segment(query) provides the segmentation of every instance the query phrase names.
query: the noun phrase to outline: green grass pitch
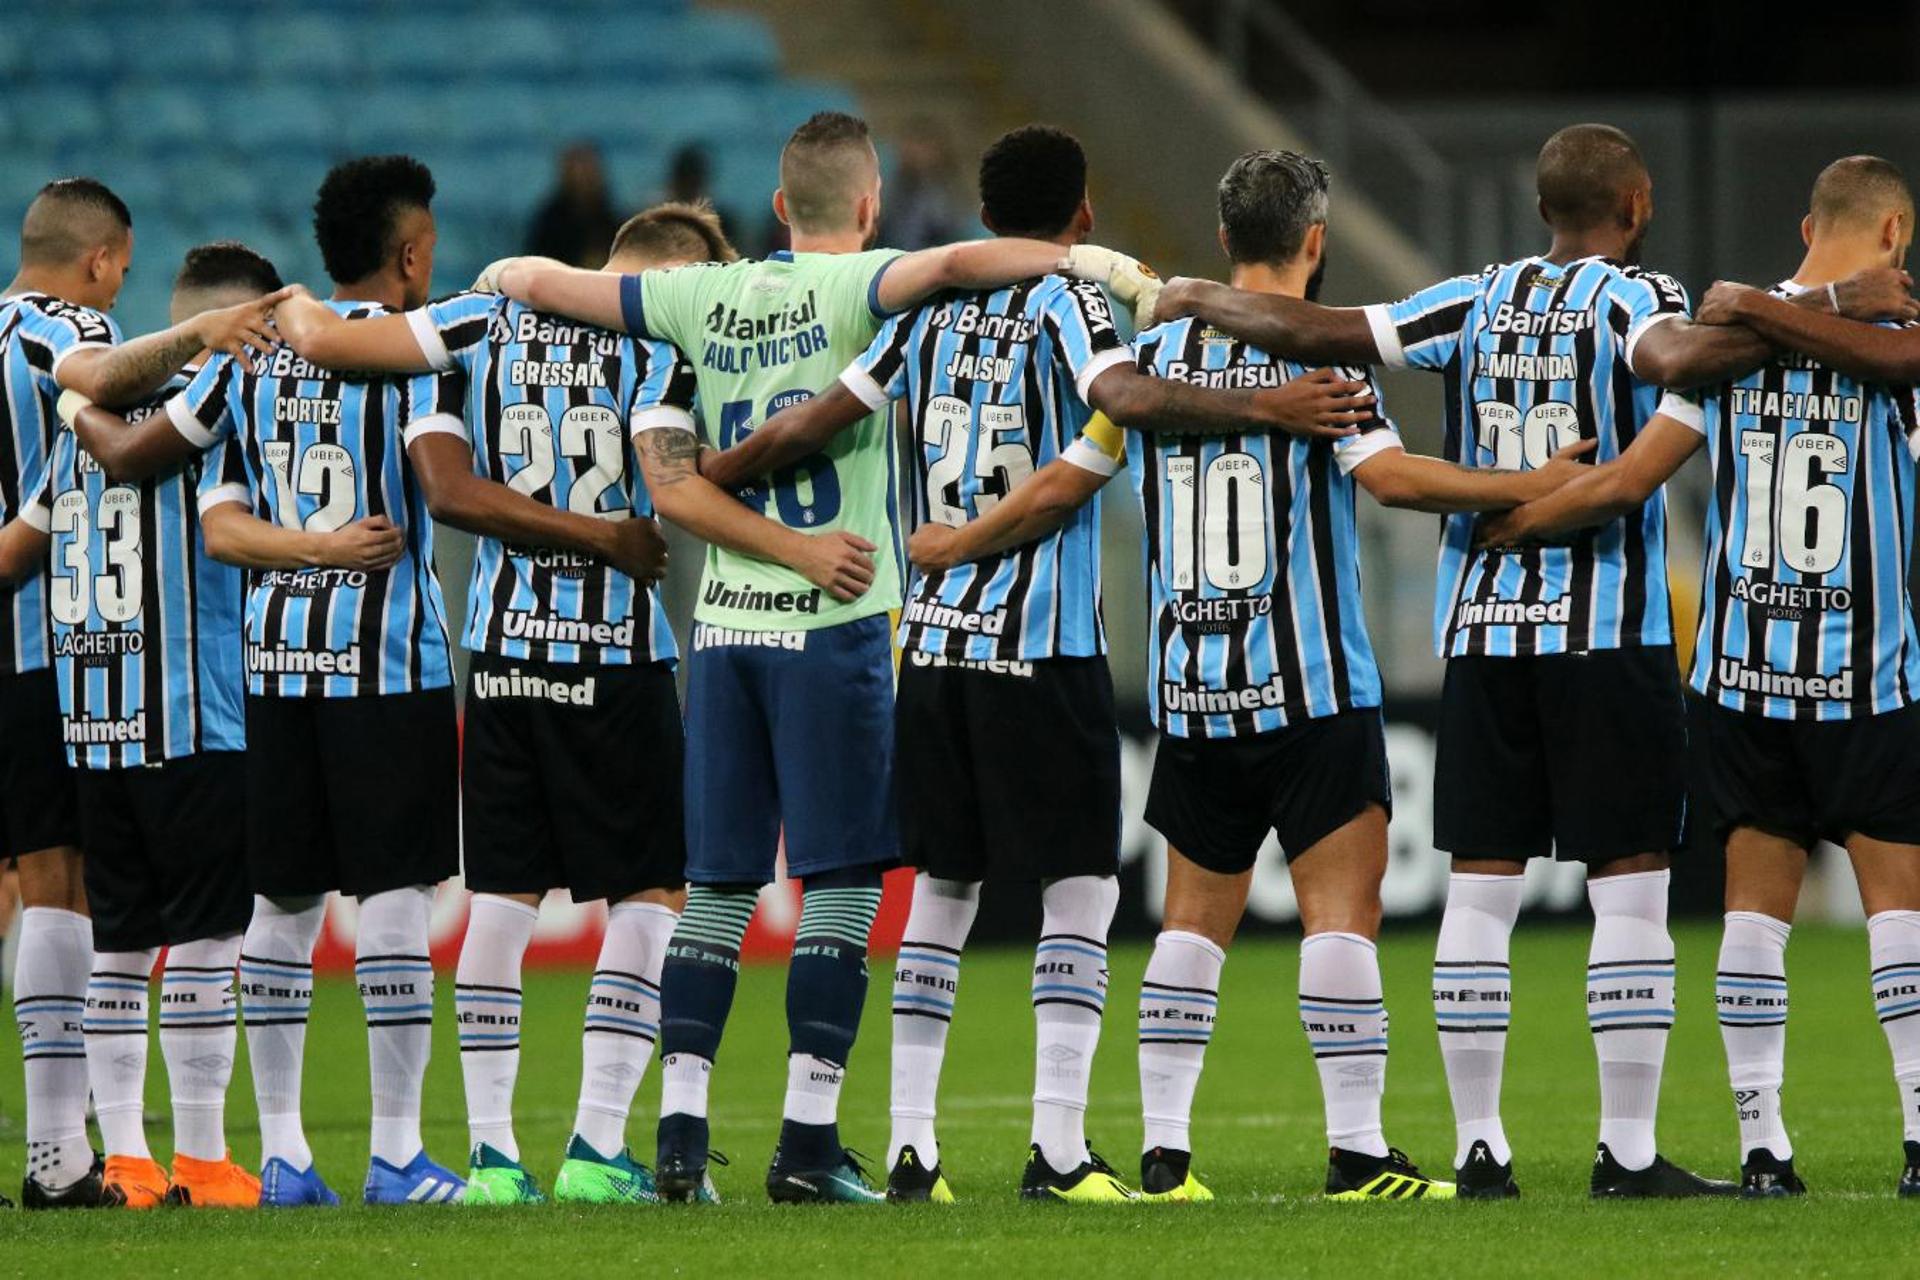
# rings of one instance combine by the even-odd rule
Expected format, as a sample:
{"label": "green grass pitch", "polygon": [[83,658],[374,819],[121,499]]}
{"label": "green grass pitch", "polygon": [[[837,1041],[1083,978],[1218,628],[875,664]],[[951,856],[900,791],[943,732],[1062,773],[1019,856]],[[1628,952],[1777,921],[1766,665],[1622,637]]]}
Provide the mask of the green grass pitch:
{"label": "green grass pitch", "polygon": [[[1788,1115],[1812,1194],[1805,1202],[1591,1205],[1583,1195],[1595,1134],[1598,1085],[1581,1005],[1586,932],[1575,927],[1523,927],[1515,940],[1516,1012],[1504,1097],[1524,1198],[1508,1204],[1323,1204],[1315,1196],[1325,1163],[1318,1088],[1293,1007],[1297,944],[1244,940],[1227,963],[1221,1017],[1197,1104],[1196,1167],[1221,1197],[1215,1205],[1079,1209],[1018,1203],[1013,1195],[1026,1147],[1031,1066],[1027,955],[1008,948],[968,956],[942,1091],[943,1159],[961,1203],[951,1208],[772,1208],[760,1190],[784,1083],[781,969],[748,969],[714,1082],[714,1141],[735,1163],[716,1172],[726,1206],[619,1210],[410,1208],[289,1213],[0,1214],[0,1275],[372,1275],[762,1274],[977,1275],[988,1264],[1022,1276],[1334,1273],[1353,1275],[1692,1274],[1711,1268],[1754,1274],[1909,1273],[1920,1203],[1894,1199],[1901,1139],[1886,1046],[1872,1015],[1863,931],[1807,927],[1793,939]],[[1661,1134],[1666,1155],[1723,1177],[1734,1172],[1735,1129],[1711,998],[1717,927],[1679,928],[1680,1014],[1666,1069]],[[1431,932],[1390,932],[1381,950],[1393,1023],[1387,1106],[1388,1136],[1434,1172],[1450,1162],[1452,1131],[1427,993]],[[366,1066],[359,1006],[347,982],[330,980],[319,991],[308,1055],[305,1111],[321,1169],[339,1192],[355,1198],[365,1162]],[[556,1170],[575,1098],[583,972],[530,978],[517,1129],[529,1164],[545,1184]],[[1095,1145],[1129,1176],[1138,1169],[1133,1004],[1147,949],[1130,945],[1114,951],[1110,1007],[1088,1122]],[[841,1110],[845,1139],[879,1159],[886,1146],[888,983],[880,965]],[[450,1018],[442,1018],[427,1090],[427,1143],[445,1163],[464,1163],[460,1077]],[[0,1183],[17,1188],[23,1144],[17,1044],[0,1035]],[[231,1129],[242,1160],[257,1156],[249,1088],[235,1089]],[[658,1070],[645,1083],[630,1135],[650,1163]],[[163,1069],[154,1051],[149,1096],[164,1097]],[[438,1004],[450,1015],[451,984],[443,975]]]}

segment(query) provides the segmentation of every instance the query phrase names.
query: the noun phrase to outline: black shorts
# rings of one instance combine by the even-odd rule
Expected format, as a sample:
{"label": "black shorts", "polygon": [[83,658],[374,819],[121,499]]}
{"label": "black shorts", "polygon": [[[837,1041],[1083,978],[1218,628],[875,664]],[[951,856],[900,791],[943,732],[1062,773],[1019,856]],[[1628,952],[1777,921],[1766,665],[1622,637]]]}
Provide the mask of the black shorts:
{"label": "black shorts", "polygon": [[1118,871],[1120,824],[1119,744],[1110,671],[1104,658],[1056,658],[1031,662],[976,664],[911,651],[903,655],[895,706],[895,780],[904,862],[941,879],[1051,880],[1073,876],[1111,876]]}
{"label": "black shorts", "polygon": [[246,929],[253,909],[246,863],[245,772],[240,751],[205,752],[148,766],[76,770],[85,856],[85,884],[97,950],[111,952],[141,950],[236,934]]}
{"label": "black shorts", "polygon": [[50,669],[0,676],[0,865],[25,854],[63,846],[79,846],[81,833],[77,812],[74,772],[67,763],[55,675]]}
{"label": "black shorts", "polygon": [[1677,852],[1685,842],[1687,807],[1687,733],[1676,659],[1672,646],[1642,646],[1580,654],[1510,657],[1454,657],[1447,662],[1436,748],[1434,842],[1457,859],[1523,860],[1546,856],[1598,864],[1637,854]]}
{"label": "black shorts", "polygon": [[594,667],[512,659],[477,652],[472,656],[467,695],[463,764],[464,868],[466,886],[475,892],[536,893],[566,887],[575,901],[619,900],[644,890],[680,888],[685,882],[683,730],[673,671],[667,663]]}
{"label": "black shorts", "polygon": [[457,871],[459,840],[459,749],[455,699],[451,687],[410,693],[335,698],[248,696],[246,700],[247,855],[252,891],[270,897],[308,897],[336,891],[356,898],[407,886],[436,884]]}
{"label": "black shorts", "polygon": [[1750,826],[1810,848],[1817,839],[1841,843],[1854,834],[1892,843],[1920,844],[1920,704],[1882,714],[1837,721],[1783,720],[1740,712],[1703,700],[1697,704],[1705,753],[1706,801],[1718,845],[1735,826]]}
{"label": "black shorts", "polygon": [[1277,836],[1286,859],[1293,860],[1375,804],[1391,815],[1391,784],[1380,710],[1366,707],[1296,723],[1266,734],[1222,739],[1159,737],[1144,819],[1180,853],[1206,870],[1234,876],[1252,868],[1269,831]]}

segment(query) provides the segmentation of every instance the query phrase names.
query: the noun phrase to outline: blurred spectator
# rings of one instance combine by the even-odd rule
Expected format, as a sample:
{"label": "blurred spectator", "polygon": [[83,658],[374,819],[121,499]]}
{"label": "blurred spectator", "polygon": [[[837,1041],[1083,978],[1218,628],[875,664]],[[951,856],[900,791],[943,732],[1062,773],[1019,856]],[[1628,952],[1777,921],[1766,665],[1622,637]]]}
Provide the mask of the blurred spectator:
{"label": "blurred spectator", "polygon": [[910,122],[906,134],[896,142],[897,165],[883,192],[881,244],[908,251],[944,244],[974,234],[973,221],[958,194],[952,151],[947,135],[937,120],[919,116]]}
{"label": "blurred spectator", "polygon": [[[705,200],[713,205],[729,238],[739,244],[742,228],[731,210],[715,201],[712,193],[711,164],[707,151],[700,144],[688,143],[676,150],[670,159],[665,187],[661,196],[662,201],[693,203]],[[748,252],[751,246],[743,246]]]}
{"label": "blurred spectator", "polygon": [[593,144],[575,143],[560,152],[557,186],[536,214],[526,238],[526,251],[578,266],[596,268],[604,264],[609,247],[621,221],[612,207],[600,154]]}

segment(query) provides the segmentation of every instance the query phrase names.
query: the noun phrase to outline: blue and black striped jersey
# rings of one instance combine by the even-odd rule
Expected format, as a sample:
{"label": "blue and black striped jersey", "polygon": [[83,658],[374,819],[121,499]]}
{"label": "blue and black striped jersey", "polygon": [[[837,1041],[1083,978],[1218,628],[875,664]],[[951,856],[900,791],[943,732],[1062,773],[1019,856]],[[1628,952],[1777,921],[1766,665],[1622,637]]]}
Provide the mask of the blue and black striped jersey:
{"label": "blue and black striped jersey", "polygon": [[[0,524],[15,517],[44,485],[53,441],[59,426],[55,405],[60,390],[53,376],[56,365],[74,350],[111,345],[121,337],[113,320],[103,313],[31,291],[0,298],[0,379],[5,385],[0,400]],[[45,573],[37,573],[13,585],[0,585],[0,675],[45,669],[49,665],[51,649]]]}
{"label": "blue and black striped jersey", "polygon": [[[1049,276],[992,291],[944,297],[889,320],[865,353],[842,374],[842,382],[875,411],[902,397],[907,405],[915,464],[911,469],[917,520],[957,526],[985,513],[1021,480],[1068,449],[1092,415],[1084,396],[1101,372],[1132,361],[1107,296],[1096,285]],[[1030,660],[1105,653],[1100,610],[1100,532],[1098,503],[1089,503],[1048,536],[982,560],[931,574],[915,573],[902,615],[898,640],[903,648],[968,660]]]}
{"label": "blue and black striped jersey", "polygon": [[[551,506],[609,521],[651,516],[654,510],[639,470],[633,437],[650,428],[693,431],[694,372],[671,344],[639,339],[537,312],[499,295],[464,292],[407,314],[422,351],[441,373],[415,379],[408,441],[421,432],[448,431],[470,443],[477,474]],[[480,537],[477,542],[463,642],[469,650],[520,659],[593,664],[675,661],[678,651],[657,590],[588,555]]]}
{"label": "blue and black striped jersey", "polygon": [[[1104,417],[1067,453],[1068,461],[1095,471],[1118,469],[1122,452],[1142,508],[1150,599],[1149,694],[1155,723],[1165,735],[1187,738],[1223,738],[1272,732],[1299,721],[1381,704],[1381,682],[1365,624],[1355,518],[1354,468],[1382,451],[1402,447],[1396,427],[1378,416],[1350,438],[1311,440],[1282,433],[1184,437],[1129,431],[1122,446]],[[1309,371],[1186,318],[1148,330],[1135,342],[1141,372],[1204,387],[1227,389],[1279,386]],[[1373,382],[1362,370],[1343,370],[1345,376]]]}
{"label": "blue and black striped jersey", "polygon": [[[46,481],[21,517],[51,535],[49,604],[64,737],[70,764],[91,768],[136,767],[213,750],[240,750],[244,745],[242,645],[243,571],[207,556],[195,501],[200,488],[245,480],[228,446],[138,484],[114,484],[68,429],[60,430],[55,439]],[[125,415],[130,422],[144,421],[190,379],[178,374],[166,390]]]}
{"label": "blue and black striped jersey", "polygon": [[[405,549],[397,563],[381,571],[316,568],[249,571],[245,653],[249,692],[266,695],[341,697],[401,693],[448,686],[452,674],[445,607],[432,562],[432,528],[423,493],[405,464],[402,440],[409,400],[406,379],[358,377],[318,368],[282,344],[243,363],[218,355],[165,408],[173,424],[188,440],[206,449],[229,437],[237,446],[246,481],[202,492],[201,510],[225,501],[243,502],[260,520],[325,533],[366,517],[385,516],[405,532]],[[330,301],[327,305],[350,319],[391,313],[379,304]]]}
{"label": "blue and black striped jersey", "polygon": [[[1687,311],[1685,290],[1667,275],[1597,257],[1559,265],[1534,256],[1438,283],[1397,303],[1366,308],[1380,359],[1385,365],[1442,371],[1447,381],[1444,457],[1461,465],[1508,469],[1539,468],[1557,449],[1583,439],[1598,439],[1592,461],[1603,462],[1623,453],[1662,401],[1661,390],[1634,377],[1628,364],[1631,347],[1649,323]],[[1550,545],[1514,550],[1474,550],[1475,515],[1463,512],[1444,516],[1434,619],[1436,650],[1444,656],[1553,654],[1672,643],[1665,556],[1665,498],[1661,490],[1637,511]]]}
{"label": "blue and black striped jersey", "polygon": [[[1920,647],[1908,585],[1913,528],[1914,450],[1920,447],[1920,414],[1913,387],[1865,384],[1790,352],[1737,381],[1703,390],[1701,410],[1685,420],[1705,434],[1713,475],[1699,625],[1692,676],[1693,687],[1729,709],[1780,719],[1834,720],[1884,713],[1911,704],[1920,690]],[[1798,291],[1785,284],[1774,291],[1782,296]]]}

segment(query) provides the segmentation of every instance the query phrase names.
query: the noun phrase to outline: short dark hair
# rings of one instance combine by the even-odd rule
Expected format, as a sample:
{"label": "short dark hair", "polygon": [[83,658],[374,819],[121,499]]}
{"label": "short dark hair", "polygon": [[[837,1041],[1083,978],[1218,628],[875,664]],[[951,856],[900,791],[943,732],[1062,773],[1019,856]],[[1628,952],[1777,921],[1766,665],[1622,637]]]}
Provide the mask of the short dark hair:
{"label": "short dark hair", "polygon": [[437,187],[427,166],[404,154],[355,158],[332,167],[322,182],[314,206],[314,231],[328,275],[338,283],[351,283],[366,279],[384,266],[396,247],[396,233],[400,216],[406,209],[429,209]]}
{"label": "short dark hair", "polygon": [[20,255],[22,262],[46,265],[65,264],[105,243],[115,243],[132,229],[132,216],[125,202],[105,184],[93,178],[78,176],[55,180],[43,186],[29,206],[22,223]]}
{"label": "short dark hair", "polygon": [[717,212],[709,201],[703,199],[692,202],[663,202],[631,217],[616,232],[609,253],[609,259],[626,254],[639,254],[656,260],[679,259],[691,262],[733,262],[739,254],[727,237]]}
{"label": "short dark hair", "polygon": [[1913,196],[1902,171],[1890,161],[1872,155],[1855,155],[1836,160],[1820,172],[1813,189],[1809,207],[1816,226],[1832,223],[1871,225],[1890,212],[1906,212],[1910,219],[1914,208]]}
{"label": "short dark hair", "polygon": [[239,241],[223,240],[197,246],[188,250],[174,281],[174,290],[246,289],[258,294],[273,292],[282,287],[282,280],[273,262]]}
{"label": "short dark hair", "polygon": [[838,231],[850,225],[855,199],[862,192],[855,186],[877,171],[877,160],[867,122],[845,112],[823,111],[814,114],[794,130],[783,147],[780,159],[780,181],[790,222],[803,231]]}
{"label": "short dark hair", "polygon": [[999,234],[1044,237],[1056,236],[1070,224],[1087,192],[1087,158],[1079,141],[1068,132],[1045,124],[1029,124],[1003,134],[982,153],[978,179],[983,218]]}
{"label": "short dark hair", "polygon": [[1647,175],[1646,165],[1634,140],[1618,127],[1594,122],[1565,127],[1548,139],[1539,154],[1536,171],[1538,198],[1549,225],[1577,232],[1598,227],[1618,212],[1627,190]]}
{"label": "short dark hair", "polygon": [[1245,153],[1233,162],[1218,185],[1219,216],[1231,262],[1280,264],[1292,261],[1301,251],[1309,227],[1327,222],[1331,173],[1321,161],[1295,152],[1269,149]]}

